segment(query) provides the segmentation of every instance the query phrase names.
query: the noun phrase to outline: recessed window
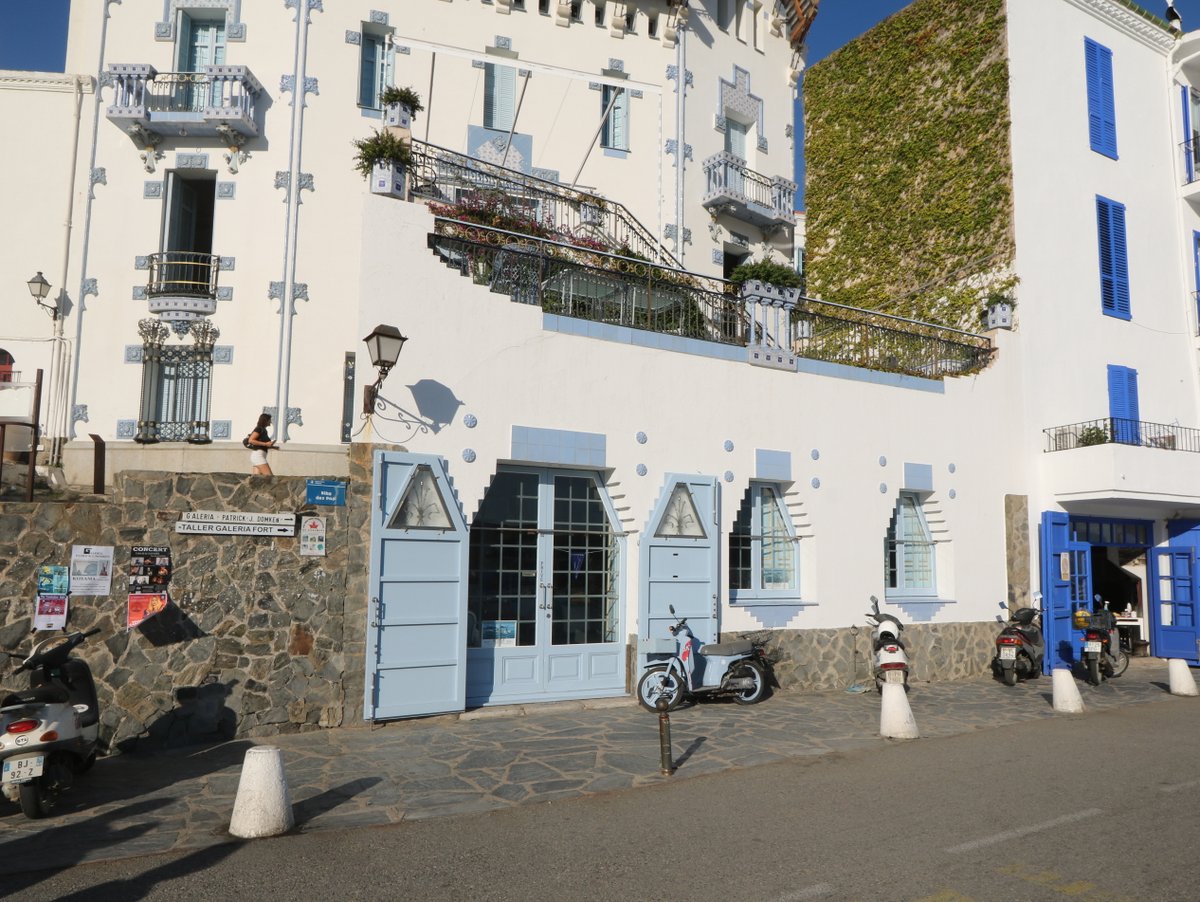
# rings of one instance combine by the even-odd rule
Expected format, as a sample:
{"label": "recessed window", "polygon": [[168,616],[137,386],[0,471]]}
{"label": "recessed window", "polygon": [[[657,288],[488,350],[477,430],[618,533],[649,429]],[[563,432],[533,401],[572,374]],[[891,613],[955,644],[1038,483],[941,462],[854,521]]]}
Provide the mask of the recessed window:
{"label": "recessed window", "polygon": [[512,128],[515,105],[515,85],[516,71],[514,67],[487,63],[485,69],[484,114],[484,128],[506,131]]}
{"label": "recessed window", "polygon": [[934,543],[923,512],[921,498],[917,493],[901,491],[892,515],[885,540],[885,585],[887,595],[904,596],[936,596],[936,589],[934,558]]}
{"label": "recessed window", "polygon": [[582,22],[582,0],[571,0],[570,7],[570,20],[573,22]]}
{"label": "recessed window", "polygon": [[629,116],[628,93],[624,88],[604,85],[602,89],[602,113],[609,112],[604,122],[601,134],[601,145],[606,148],[625,151],[629,149],[628,135],[629,131]]}
{"label": "recessed window", "polygon": [[605,3],[601,0],[597,0],[594,10],[594,24],[598,27],[603,27],[605,23]]}
{"label": "recessed window", "polygon": [[543,15],[550,15],[550,0],[539,0],[538,7],[539,13]]}
{"label": "recessed window", "polygon": [[786,593],[791,599],[797,596],[797,546],[782,499],[782,492],[777,485],[752,483],[746,492],[729,537],[729,584],[732,599],[736,600],[737,593]]}
{"label": "recessed window", "polygon": [[384,32],[372,29],[364,22],[360,46],[359,82],[357,102],[360,107],[368,109],[381,110],[380,93],[392,83],[394,59],[394,52]]}
{"label": "recessed window", "polygon": [[648,17],[647,33],[650,38],[657,38],[658,36],[659,18],[657,14],[649,14]]}

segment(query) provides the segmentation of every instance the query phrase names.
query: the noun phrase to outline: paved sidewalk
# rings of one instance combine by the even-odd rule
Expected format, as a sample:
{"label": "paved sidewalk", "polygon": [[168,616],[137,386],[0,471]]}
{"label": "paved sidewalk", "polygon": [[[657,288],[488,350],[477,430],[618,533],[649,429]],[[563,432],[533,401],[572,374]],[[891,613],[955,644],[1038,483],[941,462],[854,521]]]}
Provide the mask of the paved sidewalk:
{"label": "paved sidewalk", "polygon": [[[461,715],[274,737],[261,743],[282,747],[299,830],[308,831],[389,824],[410,819],[486,811],[522,804],[553,801],[830,752],[883,747],[891,741],[879,738],[879,696],[873,691],[780,692],[754,708],[716,701],[682,708],[670,715],[677,772],[672,778],[659,775],[658,719],[627,699],[481,710]],[[0,874],[161,852],[189,850],[233,840],[227,832],[242,759],[251,742],[237,741],[213,747],[121,756],[100,761],[61,802],[60,813],[46,821],[27,821],[12,804],[0,799]],[[987,677],[964,682],[913,684],[909,698],[922,740],[1060,715],[1052,711],[1051,679],[1044,678],[1009,688]],[[1123,678],[1094,687],[1078,682],[1087,713],[1122,706],[1154,702],[1197,703],[1169,696],[1166,662],[1136,658]]]}

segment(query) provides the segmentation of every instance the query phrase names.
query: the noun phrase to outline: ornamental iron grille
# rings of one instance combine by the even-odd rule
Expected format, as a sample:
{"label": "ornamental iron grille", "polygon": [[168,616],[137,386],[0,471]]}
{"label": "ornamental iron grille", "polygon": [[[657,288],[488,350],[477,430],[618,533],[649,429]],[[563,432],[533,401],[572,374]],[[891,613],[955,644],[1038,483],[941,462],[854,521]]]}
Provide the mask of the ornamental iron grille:
{"label": "ornamental iron grille", "polygon": [[193,338],[193,345],[164,346],[170,330],[167,324],[155,319],[146,319],[139,322],[139,332],[143,339],[143,359],[142,392],[136,442],[147,444],[163,441],[184,441],[198,444],[211,442],[209,411],[211,396],[212,361],[213,347],[220,330],[206,319],[193,323],[189,331]]}

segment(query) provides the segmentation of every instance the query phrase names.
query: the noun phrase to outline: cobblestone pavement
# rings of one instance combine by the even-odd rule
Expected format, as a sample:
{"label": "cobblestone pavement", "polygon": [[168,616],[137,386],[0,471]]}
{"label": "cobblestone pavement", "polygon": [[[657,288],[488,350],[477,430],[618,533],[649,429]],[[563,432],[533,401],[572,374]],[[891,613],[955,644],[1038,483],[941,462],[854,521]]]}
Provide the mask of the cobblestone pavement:
{"label": "cobblestone pavement", "polygon": [[[717,701],[679,708],[671,717],[676,775],[661,776],[657,719],[628,698],[477,710],[460,715],[397,722],[374,728],[350,728],[274,737],[267,743],[282,748],[299,832],[380,825],[411,819],[476,812],[600,793],[806,756],[881,747],[892,741],[878,737],[880,697],[872,691],[780,692],[754,708]],[[227,829],[247,741],[149,754],[129,754],[103,760],[63,798],[53,819],[28,822],[12,804],[0,799],[0,874],[207,846],[232,840]],[[908,699],[923,740],[1042,718],[1087,715],[1107,708],[1169,700],[1166,661],[1136,658],[1123,678],[1094,687],[1078,682],[1086,710],[1082,715],[1055,714],[1049,678],[1006,687],[990,678],[956,682],[913,684]]]}

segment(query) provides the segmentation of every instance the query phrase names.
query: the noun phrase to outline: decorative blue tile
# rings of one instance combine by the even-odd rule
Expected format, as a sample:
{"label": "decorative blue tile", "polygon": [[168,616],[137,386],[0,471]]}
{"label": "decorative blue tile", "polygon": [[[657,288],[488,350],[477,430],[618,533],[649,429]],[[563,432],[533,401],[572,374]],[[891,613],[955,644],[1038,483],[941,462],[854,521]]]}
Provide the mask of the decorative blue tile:
{"label": "decorative blue tile", "polygon": [[230,440],[232,432],[232,421],[228,420],[213,420],[210,425],[210,434],[212,439],[217,440]]}

